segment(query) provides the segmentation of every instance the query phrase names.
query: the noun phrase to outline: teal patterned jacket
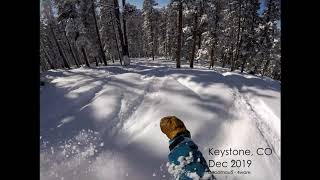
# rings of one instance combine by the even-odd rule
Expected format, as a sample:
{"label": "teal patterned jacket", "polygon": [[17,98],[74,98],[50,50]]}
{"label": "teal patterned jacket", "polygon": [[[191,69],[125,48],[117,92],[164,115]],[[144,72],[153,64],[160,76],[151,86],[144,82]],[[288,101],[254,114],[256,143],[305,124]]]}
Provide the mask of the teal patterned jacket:
{"label": "teal patterned jacket", "polygon": [[183,133],[185,134],[180,134],[176,136],[176,137],[169,141],[169,146],[170,152],[168,156],[171,167],[175,166],[171,173],[175,175],[175,179],[184,180],[190,180],[195,179],[194,176],[202,178],[206,174],[204,179],[211,180],[215,180],[215,177],[211,173],[206,161],[203,156],[201,152],[198,150],[198,146],[193,142],[191,138],[190,133]]}

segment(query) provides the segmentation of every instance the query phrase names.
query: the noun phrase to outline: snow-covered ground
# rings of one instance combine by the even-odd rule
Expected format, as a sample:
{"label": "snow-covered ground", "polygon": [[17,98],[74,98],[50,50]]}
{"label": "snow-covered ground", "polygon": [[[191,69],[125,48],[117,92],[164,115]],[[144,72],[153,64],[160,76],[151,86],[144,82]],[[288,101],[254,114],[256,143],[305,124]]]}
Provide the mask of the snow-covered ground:
{"label": "snow-covered ground", "polygon": [[[222,161],[229,161],[229,168],[211,167],[211,171],[232,170],[249,170],[251,174],[235,174],[231,175],[221,174],[214,174],[218,179],[251,180],[280,180],[280,83],[273,80],[235,72],[231,73],[222,68],[217,68],[213,71],[203,67],[174,69],[175,63],[161,59],[153,60],[139,59],[133,59],[130,67],[124,68],[119,65],[112,65],[105,67],[81,68],[69,70],[51,70],[42,75],[46,83],[40,93],[40,176],[42,180],[60,179],[95,180],[128,179],[132,180],[153,179],[172,179],[166,166],[169,150],[167,137],[160,131],[159,122],[161,117],[169,115],[175,115],[184,121],[192,136],[207,160]],[[265,148],[269,147],[274,152],[269,156],[215,156],[209,155],[209,148],[222,150],[227,149],[250,149],[255,155],[256,149],[261,147]],[[250,167],[230,168],[232,159],[246,160],[251,159],[252,163]]]}

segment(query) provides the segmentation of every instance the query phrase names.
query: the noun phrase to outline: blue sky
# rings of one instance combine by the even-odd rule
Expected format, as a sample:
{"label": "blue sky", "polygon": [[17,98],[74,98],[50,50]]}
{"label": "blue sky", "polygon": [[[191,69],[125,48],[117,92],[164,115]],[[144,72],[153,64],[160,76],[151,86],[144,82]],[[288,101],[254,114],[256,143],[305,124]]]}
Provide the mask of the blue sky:
{"label": "blue sky", "polygon": [[260,2],[260,8],[258,12],[260,13],[258,14],[262,14],[266,7],[265,4],[265,0],[259,0]]}
{"label": "blue sky", "polygon": [[[142,9],[143,1],[144,0],[127,0],[128,3],[129,1],[129,3],[134,5],[137,6],[138,9]],[[158,7],[162,7],[166,6],[169,2],[171,0],[155,0],[158,4],[157,8]]]}

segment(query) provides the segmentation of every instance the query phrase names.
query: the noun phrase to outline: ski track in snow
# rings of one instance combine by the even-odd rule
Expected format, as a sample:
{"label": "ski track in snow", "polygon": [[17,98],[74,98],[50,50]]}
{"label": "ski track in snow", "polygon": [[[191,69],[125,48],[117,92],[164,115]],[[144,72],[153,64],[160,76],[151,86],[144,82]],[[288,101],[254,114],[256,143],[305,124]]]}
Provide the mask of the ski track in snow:
{"label": "ski track in snow", "polygon": [[[272,148],[273,152],[275,152],[275,155],[278,159],[280,162],[280,137],[273,130],[269,125],[264,122],[268,120],[269,119],[264,119],[255,111],[255,107],[251,104],[248,96],[240,92],[237,89],[233,88],[234,94],[236,100],[240,100],[241,104],[246,107],[249,111],[247,111],[251,118],[251,121],[256,124],[256,126],[260,133],[262,137],[268,145],[268,146]],[[280,119],[273,114],[273,112],[267,107],[265,106],[262,108],[270,114],[276,117],[279,121],[280,123]],[[228,82],[228,77],[227,80]]]}
{"label": "ski track in snow", "polygon": [[[160,87],[155,86],[159,83],[156,83],[154,79],[154,78],[152,78],[145,87],[142,94],[140,95],[129,104],[128,108],[124,111],[120,108],[120,110],[118,114],[118,116],[115,121],[115,124],[110,127],[115,127],[117,128],[113,128],[113,131],[112,136],[116,136],[123,127],[124,123],[127,122],[130,117],[139,110],[141,104],[145,101],[146,97],[146,96],[150,96],[150,95],[159,91]],[[145,80],[145,78],[141,80]]]}
{"label": "ski track in snow", "polygon": [[[264,167],[268,169],[263,175],[255,174],[251,177],[238,175],[227,177],[223,175],[215,175],[220,179],[280,179],[280,119],[258,95],[251,95],[242,91],[245,87],[238,88],[239,82],[228,73],[194,69],[195,70],[185,69],[178,70],[174,69],[172,64],[166,64],[136,59],[132,66],[128,68],[113,66],[98,68],[80,68],[66,71],[62,70],[49,71],[46,76],[47,85],[41,91],[41,129],[40,178],[44,180],[55,179],[123,179],[166,179],[173,178],[162,167],[166,162],[168,150],[167,138],[159,131],[159,119],[164,115],[168,115],[173,112],[184,120],[191,131],[202,152],[207,159],[213,159],[207,153],[206,149],[213,146],[221,149],[228,145],[237,147],[239,144],[253,148],[260,145],[271,147],[275,154],[270,158],[255,159],[257,166],[257,171],[262,173]],[[239,135],[235,132],[227,132],[233,129],[240,130]],[[204,79],[198,78],[198,72],[201,72]],[[215,126],[214,130],[210,131],[210,126]],[[273,169],[275,174],[268,175]],[[244,76],[238,74],[239,78]],[[268,79],[269,83],[274,83]],[[181,100],[181,105],[177,103]],[[224,115],[226,111],[229,115]]]}
{"label": "ski track in snow", "polygon": [[257,127],[258,128],[260,132],[262,137],[264,138],[266,142],[273,150],[273,153],[274,151],[276,156],[280,161],[280,137],[279,137],[274,133],[273,132],[272,128],[266,124],[254,109],[252,106],[245,97],[242,96],[241,98],[243,98],[245,102],[245,104],[251,112],[250,115],[251,116],[254,123],[256,123]]}

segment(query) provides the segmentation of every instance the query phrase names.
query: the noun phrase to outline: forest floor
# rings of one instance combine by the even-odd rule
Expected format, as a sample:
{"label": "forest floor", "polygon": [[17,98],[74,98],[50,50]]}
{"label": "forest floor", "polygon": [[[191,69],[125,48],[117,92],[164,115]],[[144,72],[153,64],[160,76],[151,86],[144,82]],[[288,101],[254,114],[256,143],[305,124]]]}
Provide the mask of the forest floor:
{"label": "forest floor", "polygon": [[[174,115],[182,119],[189,130],[193,139],[198,145],[206,159],[223,162],[228,161],[228,167],[211,167],[211,171],[250,171],[251,174],[234,173],[230,175],[222,174],[214,174],[219,179],[250,180],[280,180],[280,82],[274,80],[236,72],[229,72],[223,68],[217,68],[210,70],[200,65],[191,70],[185,63],[181,69],[176,69],[174,62],[163,59],[150,60],[137,58],[132,60],[132,64],[127,68],[117,65],[113,65],[88,68],[83,67],[69,70],[50,70],[42,74],[45,84],[40,91],[40,176],[42,180],[56,179],[95,180],[128,179],[132,180],[153,179],[173,179],[167,170],[168,140],[159,127],[160,118],[169,115]],[[231,149],[249,149],[254,156],[213,156],[208,153],[210,148],[221,150]],[[241,166],[245,165],[242,160],[252,160],[250,167],[231,168],[232,160],[241,160]],[[256,155],[257,148],[269,148],[266,152],[272,151],[272,155]]]}

